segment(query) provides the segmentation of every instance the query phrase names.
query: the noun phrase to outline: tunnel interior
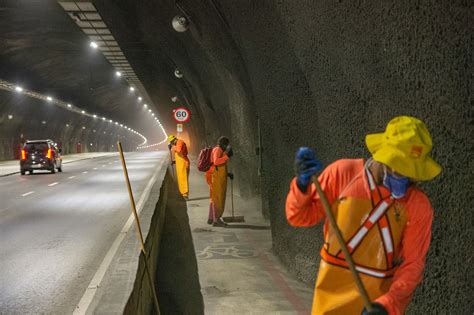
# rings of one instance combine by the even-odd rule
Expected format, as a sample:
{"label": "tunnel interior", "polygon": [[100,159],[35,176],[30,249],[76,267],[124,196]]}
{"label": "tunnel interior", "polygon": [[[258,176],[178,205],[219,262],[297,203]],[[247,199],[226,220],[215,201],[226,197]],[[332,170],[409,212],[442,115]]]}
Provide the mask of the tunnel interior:
{"label": "tunnel interior", "polygon": [[[0,80],[79,106],[86,111],[126,125],[143,134],[154,147],[140,150],[166,149],[165,136],[142,103],[148,102],[168,134],[177,133],[172,111],[181,106],[190,110],[192,120],[184,125],[183,134],[195,156],[204,145],[214,145],[221,134],[229,137],[235,153],[231,163],[238,195],[248,198],[260,196],[264,215],[271,222],[274,251],[293,274],[310,285],[314,284],[319,262],[319,251],[323,243],[321,226],[307,229],[289,227],[285,215],[285,200],[294,171],[294,154],[299,146],[311,146],[325,165],[342,158],[369,158],[364,135],[383,131],[388,121],[398,115],[414,116],[425,122],[430,130],[434,145],[432,155],[443,167],[443,173],[433,181],[420,184],[431,200],[435,212],[432,241],[423,281],[417,290],[408,312],[421,315],[429,312],[465,314],[472,312],[473,274],[471,266],[473,247],[473,135],[474,115],[472,103],[472,28],[469,22],[470,4],[463,0],[431,2],[427,1],[370,3],[362,1],[223,1],[161,0],[157,1],[97,0],[92,2],[118,44],[147,94],[142,102],[136,101],[139,94],[129,92],[130,82],[114,76],[115,69],[99,50],[89,48],[90,39],[57,1],[9,0],[0,2]],[[115,125],[52,105],[47,101],[26,96],[11,90],[0,89],[0,159],[15,159],[21,139],[50,137],[61,144],[65,153],[76,153],[78,143],[82,143],[82,151],[114,151],[116,141],[122,141],[128,151],[134,151],[143,143],[141,138]],[[176,32],[170,24],[175,15],[185,16],[190,22],[187,32]],[[182,79],[174,76],[177,69],[183,74]]]}

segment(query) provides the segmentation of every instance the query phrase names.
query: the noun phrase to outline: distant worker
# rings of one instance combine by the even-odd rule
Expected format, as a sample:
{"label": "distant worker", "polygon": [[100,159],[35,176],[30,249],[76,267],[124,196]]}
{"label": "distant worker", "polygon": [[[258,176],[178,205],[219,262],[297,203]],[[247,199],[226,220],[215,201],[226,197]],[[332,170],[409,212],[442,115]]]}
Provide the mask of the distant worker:
{"label": "distant worker", "polygon": [[[429,131],[423,122],[413,117],[399,116],[389,122],[384,133],[366,135],[366,144],[372,156],[370,160],[356,159],[342,159],[331,164],[323,171],[318,180],[331,206],[337,222],[373,305],[371,313],[367,312],[337,241],[334,230],[326,222],[324,226],[324,245],[320,253],[322,257],[314,294],[312,314],[404,314],[416,287],[421,282],[427,253],[430,244],[433,210],[428,198],[415,182],[431,180],[441,172],[442,167],[429,156],[432,146],[432,141]],[[310,227],[325,219],[326,215],[312,178],[322,167],[312,149],[303,147],[297,151],[295,163],[297,177],[292,181],[286,204],[286,217],[291,226]]]}
{"label": "distant worker", "polygon": [[227,172],[227,162],[233,155],[233,151],[229,143],[229,139],[226,137],[219,137],[217,146],[214,147],[211,154],[211,167],[206,173],[206,180],[209,186],[210,192],[210,204],[208,221],[207,223],[216,226],[226,226],[226,223],[221,218],[224,212],[227,186],[227,177],[233,179],[233,174]]}
{"label": "distant worker", "polygon": [[188,200],[189,192],[189,186],[188,182],[189,178],[190,164],[188,157],[188,150],[185,142],[181,139],[179,139],[173,135],[170,135],[168,138],[169,143],[168,148],[174,151],[174,161],[171,163],[175,164],[176,174],[178,185],[179,191],[184,198]]}

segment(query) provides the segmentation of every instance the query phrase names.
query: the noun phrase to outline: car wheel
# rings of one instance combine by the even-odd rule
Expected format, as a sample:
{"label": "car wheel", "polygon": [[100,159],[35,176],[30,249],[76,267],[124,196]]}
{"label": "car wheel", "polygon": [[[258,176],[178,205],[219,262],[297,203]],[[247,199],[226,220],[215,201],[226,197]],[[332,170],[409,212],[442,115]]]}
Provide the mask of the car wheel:
{"label": "car wheel", "polygon": [[26,173],[26,171],[22,170],[21,169],[21,173],[20,171],[21,175],[25,175]]}
{"label": "car wheel", "polygon": [[30,175],[33,174],[34,171],[33,170],[29,170],[29,173]]}

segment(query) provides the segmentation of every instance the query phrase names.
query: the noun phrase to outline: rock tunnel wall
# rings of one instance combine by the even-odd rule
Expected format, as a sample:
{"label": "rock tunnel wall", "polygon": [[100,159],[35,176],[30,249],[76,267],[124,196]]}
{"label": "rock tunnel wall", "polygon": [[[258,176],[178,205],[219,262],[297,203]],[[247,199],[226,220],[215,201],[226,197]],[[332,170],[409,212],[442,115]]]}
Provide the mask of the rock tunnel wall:
{"label": "rock tunnel wall", "polygon": [[62,149],[64,154],[91,152],[101,152],[116,151],[116,141],[121,141],[125,151],[134,151],[139,143],[140,138],[128,135],[118,127],[102,120],[89,117],[83,117],[79,114],[57,107],[47,102],[8,91],[0,91],[0,160],[18,159],[20,152],[20,144],[26,140],[51,139],[56,142]]}
{"label": "rock tunnel wall", "polygon": [[[312,146],[325,165],[339,158],[368,157],[363,138],[368,133],[381,132],[388,121],[396,115],[412,115],[424,120],[432,133],[435,146],[433,156],[445,167],[442,175],[432,182],[422,185],[431,199],[435,210],[432,245],[430,250],[423,284],[417,291],[408,312],[418,314],[431,312],[464,314],[472,312],[472,272],[468,262],[472,260],[472,184],[473,114],[471,104],[472,47],[469,34],[467,1],[424,1],[377,3],[361,1],[222,1],[212,0],[200,2],[188,0],[179,1],[139,2],[125,1],[95,1],[111,29],[116,29],[119,21],[139,38],[152,55],[129,58],[152,95],[164,98],[172,97],[154,87],[163,83],[185,100],[192,112],[193,143],[213,143],[218,135],[229,135],[235,149],[234,168],[241,195],[261,194],[264,213],[271,219],[274,249],[289,268],[303,280],[313,285],[318,266],[318,254],[322,243],[321,228],[301,229],[289,227],[284,216],[284,203],[293,171],[294,153],[299,146]],[[171,17],[184,12],[191,20],[191,29],[185,33],[175,33],[170,26]],[[254,150],[258,143],[257,117],[260,117],[263,146],[262,177],[257,177],[258,159]],[[184,73],[183,81],[171,77],[175,66]],[[125,15],[135,23],[123,24]]]}

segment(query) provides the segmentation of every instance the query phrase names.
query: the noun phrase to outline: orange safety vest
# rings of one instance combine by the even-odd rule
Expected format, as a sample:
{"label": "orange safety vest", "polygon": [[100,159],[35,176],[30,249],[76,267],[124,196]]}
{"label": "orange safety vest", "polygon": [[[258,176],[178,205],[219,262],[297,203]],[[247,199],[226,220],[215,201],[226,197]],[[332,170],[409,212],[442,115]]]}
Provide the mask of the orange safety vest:
{"label": "orange safety vest", "polygon": [[[383,193],[379,190],[370,171],[367,164],[361,173],[354,178],[344,189],[332,206],[334,215],[358,270],[371,300],[375,300],[389,290],[395,270],[402,263],[399,259],[401,237],[407,221],[407,211],[404,206],[393,199],[387,192]],[[329,225],[324,231],[325,243],[321,251],[322,258],[318,275],[313,303],[312,314],[360,314],[364,306],[341,250],[335,234]]]}

